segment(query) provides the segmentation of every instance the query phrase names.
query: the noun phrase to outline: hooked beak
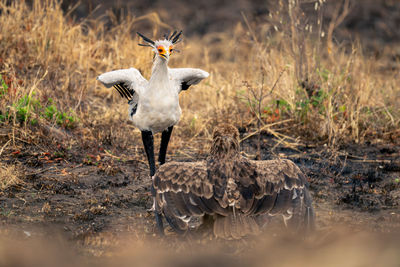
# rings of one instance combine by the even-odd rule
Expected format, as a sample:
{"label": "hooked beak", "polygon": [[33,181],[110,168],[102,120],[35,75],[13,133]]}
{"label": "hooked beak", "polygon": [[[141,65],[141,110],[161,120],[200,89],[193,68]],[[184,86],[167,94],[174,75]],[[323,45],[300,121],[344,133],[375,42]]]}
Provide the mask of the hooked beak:
{"label": "hooked beak", "polygon": [[159,54],[159,56],[167,60],[168,58],[166,54]]}
{"label": "hooked beak", "polygon": [[169,54],[166,52],[164,53],[159,53],[158,55],[166,60],[170,59],[169,58]]}

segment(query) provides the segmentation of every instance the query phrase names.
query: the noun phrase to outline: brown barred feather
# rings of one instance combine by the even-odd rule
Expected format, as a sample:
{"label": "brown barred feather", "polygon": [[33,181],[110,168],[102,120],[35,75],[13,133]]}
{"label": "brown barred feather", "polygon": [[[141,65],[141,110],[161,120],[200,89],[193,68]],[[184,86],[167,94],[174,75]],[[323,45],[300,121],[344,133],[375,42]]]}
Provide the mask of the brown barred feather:
{"label": "brown barred feather", "polygon": [[282,214],[287,211],[290,207],[292,199],[292,190],[288,190],[284,189],[278,193],[274,204],[272,209],[269,212],[269,214],[273,215]]}
{"label": "brown barred feather", "polygon": [[274,192],[273,194],[264,196],[261,200],[258,201],[258,204],[254,211],[255,216],[256,215],[259,215],[269,213],[274,206],[276,202],[278,192]]}
{"label": "brown barred feather", "polygon": [[194,199],[193,200],[194,196],[190,194],[185,193],[187,194],[182,194],[182,197],[184,202],[186,206],[190,211],[190,215],[195,216],[203,216],[205,213],[204,209],[198,205]]}
{"label": "brown barred feather", "polygon": [[[213,143],[211,147],[210,154],[205,161],[193,162],[170,162],[161,166],[153,178],[153,183],[156,193],[157,209],[164,214],[171,227],[176,228],[180,231],[187,229],[189,218],[207,215],[214,216],[214,234],[218,237],[229,239],[238,239],[248,235],[259,233],[259,228],[255,218],[260,218],[261,222],[265,216],[284,215],[286,224],[298,229],[311,228],[314,224],[314,213],[309,192],[307,186],[307,178],[292,161],[284,159],[261,161],[250,160],[240,155],[239,150],[238,132],[232,125],[223,125],[216,128],[213,134]],[[178,33],[174,39],[180,35]]]}

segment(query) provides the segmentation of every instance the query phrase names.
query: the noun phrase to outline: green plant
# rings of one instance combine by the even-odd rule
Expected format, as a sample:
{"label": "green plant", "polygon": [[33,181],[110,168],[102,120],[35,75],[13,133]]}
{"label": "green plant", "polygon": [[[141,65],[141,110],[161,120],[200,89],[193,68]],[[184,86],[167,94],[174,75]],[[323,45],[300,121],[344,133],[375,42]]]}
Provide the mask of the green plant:
{"label": "green plant", "polygon": [[0,123],[3,123],[9,120],[10,116],[9,117],[9,113],[10,112],[6,111],[3,113],[1,110],[0,113]]}
{"label": "green plant", "polygon": [[78,120],[75,114],[71,110],[68,112],[63,112],[59,111],[54,103],[53,99],[49,98],[48,103],[44,110],[44,116],[47,120],[51,121],[56,120],[54,121],[58,124],[56,125],[62,126],[66,128],[71,128],[75,127],[77,120]]}
{"label": "green plant", "polygon": [[56,122],[57,124],[66,128],[74,128],[76,124],[77,120],[77,116],[70,111],[68,113],[64,112],[57,112],[56,117]]}
{"label": "green plant", "polygon": [[8,90],[8,86],[3,78],[1,74],[0,75],[0,100],[6,93],[7,95]]}
{"label": "green plant", "polygon": [[[65,128],[74,128],[78,119],[76,115],[73,111],[69,110],[68,112],[59,111],[51,98],[48,101],[47,105],[43,106],[38,98],[35,97],[35,91],[30,95],[25,95],[17,100],[12,106],[15,111],[15,117],[17,122],[23,122],[30,121],[31,125],[37,125],[39,122],[39,118],[44,119],[51,122],[55,122],[56,124]],[[10,121],[11,117],[8,110],[3,113],[0,110],[0,122]]]}
{"label": "green plant", "polygon": [[20,122],[24,122],[28,120],[31,116],[33,112],[38,111],[42,108],[42,104],[41,106],[39,99],[34,98],[35,94],[34,92],[30,95],[26,95],[19,99],[13,106],[15,110],[16,119]]}
{"label": "green plant", "polygon": [[49,120],[52,120],[54,116],[57,112],[57,107],[53,104],[53,100],[50,98],[49,97],[48,104],[50,105],[46,106],[44,113],[45,118]]}
{"label": "green plant", "polygon": [[325,111],[324,101],[327,99],[328,95],[322,88],[321,90],[319,90],[312,95],[310,99],[310,102],[313,108],[315,108],[320,114],[324,114],[325,112]]}

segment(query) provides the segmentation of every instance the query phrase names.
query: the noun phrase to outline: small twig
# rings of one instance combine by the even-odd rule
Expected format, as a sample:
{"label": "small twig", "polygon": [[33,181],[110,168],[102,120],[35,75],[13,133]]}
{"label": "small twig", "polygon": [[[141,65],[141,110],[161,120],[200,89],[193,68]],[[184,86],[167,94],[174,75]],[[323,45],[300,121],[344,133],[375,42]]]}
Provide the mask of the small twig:
{"label": "small twig", "polygon": [[115,156],[108,151],[109,150],[104,150],[105,153],[99,153],[100,156],[106,156],[122,161],[138,161],[143,163],[147,163],[147,162],[140,160],[141,159],[131,158],[132,159],[120,157]]}
{"label": "small twig", "polygon": [[265,125],[258,130],[254,132],[251,133],[245,137],[240,140],[240,142],[241,142],[251,137],[252,136],[253,136],[260,132],[266,128],[276,125],[284,123],[290,121],[292,121],[292,119],[285,119],[287,120],[280,121],[273,123]]}
{"label": "small twig", "polygon": [[388,135],[398,132],[400,132],[400,129],[395,129],[397,130],[390,131],[382,134],[384,135]]}
{"label": "small twig", "polygon": [[[81,1],[79,1],[73,6],[72,6],[66,14],[64,14],[65,17],[69,17],[73,11],[74,12],[81,4]],[[97,9],[97,8],[98,7],[94,8]]]}
{"label": "small twig", "polygon": [[347,162],[347,154],[345,154],[345,157],[342,169],[341,170],[337,175],[337,177],[343,173],[341,172],[343,172]]}
{"label": "small twig", "polygon": [[2,153],[5,148],[9,143],[11,140],[10,138],[2,148],[1,147],[0,153],[0,157]]}
{"label": "small twig", "polygon": [[358,159],[348,159],[349,161],[361,163],[390,163],[393,161],[389,160],[383,160],[367,159],[362,159],[364,160]]}
{"label": "small twig", "polygon": [[286,70],[286,68],[285,68],[283,69],[282,69],[280,73],[279,74],[279,75],[271,89],[269,93],[269,95],[271,95],[278,82],[283,74]]}
{"label": "small twig", "polygon": [[251,27],[249,22],[248,21],[246,16],[242,10],[241,14],[248,29],[254,40],[257,45],[258,48],[260,48],[258,40],[255,33],[252,29],[252,27]]}
{"label": "small twig", "polygon": [[385,104],[384,108],[386,112],[386,113],[390,118],[393,125],[395,125],[395,121],[392,115],[388,109],[386,105]]}
{"label": "small twig", "polygon": [[270,153],[276,154],[274,152],[276,148],[277,147],[286,140],[284,139],[286,138],[280,138],[282,139],[278,139],[278,143],[277,141],[276,144],[272,147],[270,151],[272,152]]}
{"label": "small twig", "polygon": [[284,156],[288,158],[303,159],[309,159],[311,158],[316,161],[322,161],[323,159],[316,157],[312,157],[311,155],[297,154],[294,154],[290,155],[286,155]]}
{"label": "small twig", "polygon": [[[21,138],[17,137],[14,136],[13,140],[14,139],[30,145],[31,144],[35,145],[37,147],[43,151],[46,151],[46,149],[40,146],[34,142],[29,142]],[[14,145],[15,147],[15,144]]]}
{"label": "small twig", "polygon": [[52,167],[50,167],[46,169],[41,170],[36,172],[30,173],[26,173],[25,176],[30,176],[40,174],[48,171],[55,168],[53,165]]}
{"label": "small twig", "polygon": [[120,160],[124,160],[120,157],[118,157],[113,155],[109,152],[107,151],[109,150],[104,150],[105,153],[100,153],[100,155],[104,156],[108,156],[112,158],[113,158]]}

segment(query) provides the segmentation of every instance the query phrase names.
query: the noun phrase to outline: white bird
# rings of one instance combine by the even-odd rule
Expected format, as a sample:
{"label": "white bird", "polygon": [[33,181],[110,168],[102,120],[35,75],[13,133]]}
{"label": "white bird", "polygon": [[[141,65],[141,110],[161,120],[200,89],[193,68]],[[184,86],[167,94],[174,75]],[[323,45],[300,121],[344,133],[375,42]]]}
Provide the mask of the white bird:
{"label": "white bird", "polygon": [[[155,55],[151,76],[148,82],[136,68],[116,70],[102,74],[96,78],[107,87],[114,87],[122,97],[128,99],[130,118],[135,126],[141,130],[142,138],[149,164],[151,178],[155,173],[154,145],[153,136],[154,133],[162,132],[161,142],[158,161],[161,165],[165,163],[166,153],[173,126],[179,122],[181,115],[181,109],[179,103],[179,94],[182,90],[186,90],[192,85],[198,84],[201,80],[208,77],[209,73],[203,70],[194,68],[168,68],[168,61],[175,50],[174,45],[180,42],[181,30],[178,34],[175,30],[171,36],[164,35],[165,39],[154,41],[138,32],[137,33],[146,43],[138,45],[152,47]],[[159,214],[156,214],[157,224],[159,225]],[[151,192],[154,194],[154,187]]]}

